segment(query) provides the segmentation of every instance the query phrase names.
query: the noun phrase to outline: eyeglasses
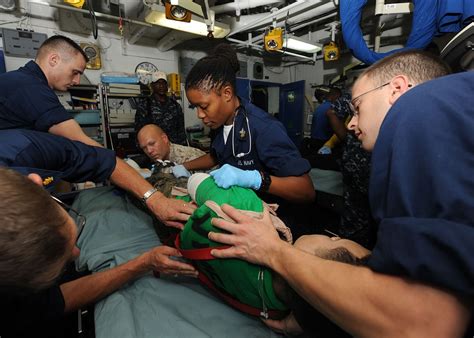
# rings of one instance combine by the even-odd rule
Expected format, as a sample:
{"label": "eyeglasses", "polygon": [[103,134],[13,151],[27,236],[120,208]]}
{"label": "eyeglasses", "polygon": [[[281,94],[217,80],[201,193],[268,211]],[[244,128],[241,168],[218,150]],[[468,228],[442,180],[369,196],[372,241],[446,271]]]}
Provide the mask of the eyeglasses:
{"label": "eyeglasses", "polygon": [[[365,92],[359,95],[355,98],[350,101],[349,104],[350,109],[352,114],[352,116],[357,116],[359,115],[358,108],[355,107],[355,103],[363,96],[369,93],[382,88],[390,84],[390,82],[386,82],[388,83],[383,84]],[[412,84],[408,84],[408,88],[410,88],[413,86]]]}
{"label": "eyeglasses", "polygon": [[79,238],[83,230],[86,223],[86,217],[73,208],[69,205],[63,202],[59,199],[51,195],[51,198],[55,201],[68,212],[73,214],[75,215],[74,219],[76,223],[78,235],[77,238]]}
{"label": "eyeglasses", "polygon": [[359,114],[358,110],[355,106],[355,103],[363,96],[369,93],[382,88],[390,84],[390,82],[386,82],[388,83],[383,84],[365,92],[359,95],[355,98],[350,101],[349,106],[353,116],[358,116]]}

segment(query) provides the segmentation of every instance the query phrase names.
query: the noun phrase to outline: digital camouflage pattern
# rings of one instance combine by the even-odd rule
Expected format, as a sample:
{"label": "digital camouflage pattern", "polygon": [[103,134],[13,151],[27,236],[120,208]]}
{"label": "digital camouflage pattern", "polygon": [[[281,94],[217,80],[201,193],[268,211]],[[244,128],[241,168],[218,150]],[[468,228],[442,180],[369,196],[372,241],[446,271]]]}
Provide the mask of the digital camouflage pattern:
{"label": "digital camouflage pattern", "polygon": [[193,160],[206,154],[205,152],[197,148],[175,144],[171,143],[170,148],[170,153],[169,160],[175,163],[180,164]]}
{"label": "digital camouflage pattern", "polygon": [[[172,174],[161,172],[159,167],[157,167],[151,176],[146,179],[151,184],[159,191],[163,193],[167,197],[171,197],[172,188],[175,187],[187,188],[187,178],[177,178]],[[131,199],[136,206],[147,213],[152,217],[155,230],[162,244],[170,246],[174,246],[174,239],[179,232],[179,230],[175,228],[167,226],[157,219],[155,215],[142,203],[140,199],[133,197]],[[190,201],[189,197],[186,201]]]}
{"label": "digital camouflage pattern", "polygon": [[375,223],[371,215],[368,195],[368,191],[370,172],[371,154],[363,149],[360,142],[352,133],[348,133],[345,142],[346,142],[342,156],[342,162],[341,171],[343,175],[344,189],[343,197],[344,201],[344,207],[341,219],[341,225],[339,231],[339,235],[344,238],[350,239],[362,245],[368,249],[372,249],[375,242],[376,231],[375,228]]}
{"label": "digital camouflage pattern", "polygon": [[186,136],[184,122],[184,115],[180,105],[174,98],[167,98],[166,102],[162,104],[153,96],[138,100],[135,118],[135,130],[137,131],[147,124],[156,124],[166,133],[171,143],[186,145]]}

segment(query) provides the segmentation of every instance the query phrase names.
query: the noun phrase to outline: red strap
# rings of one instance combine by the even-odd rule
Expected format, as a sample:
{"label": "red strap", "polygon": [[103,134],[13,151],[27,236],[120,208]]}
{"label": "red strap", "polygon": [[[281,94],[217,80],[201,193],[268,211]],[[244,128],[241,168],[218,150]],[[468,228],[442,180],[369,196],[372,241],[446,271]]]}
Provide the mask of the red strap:
{"label": "red strap", "polygon": [[211,255],[210,251],[214,249],[225,249],[231,247],[229,246],[224,246],[214,247],[195,249],[191,249],[187,250],[181,249],[180,242],[180,236],[177,236],[175,240],[175,247],[179,250],[183,257],[188,259],[195,260],[211,260],[215,259],[215,257]]}
{"label": "red strap", "polygon": [[[233,307],[245,313],[255,316],[265,318],[265,315],[261,309],[242,303],[223,291],[216,288],[212,282],[204,273],[200,272],[198,276],[199,280],[210,289],[216,293],[226,302]],[[213,249],[225,249],[231,246],[223,246],[217,247],[196,249],[184,250],[180,248],[180,238],[179,234],[176,238],[175,243],[176,248],[180,251],[184,258],[195,260],[212,260],[216,258],[209,253]],[[273,310],[267,310],[268,318],[277,319],[283,318],[287,311]]]}
{"label": "red strap", "polygon": [[[243,312],[254,316],[266,318],[265,313],[264,315],[263,310],[240,302],[228,294],[223,291],[216,288],[210,279],[203,273],[199,273],[198,277],[200,281],[210,289],[216,293],[226,302],[233,307]],[[267,310],[268,318],[274,319],[278,319],[282,318],[288,311],[272,310]]]}

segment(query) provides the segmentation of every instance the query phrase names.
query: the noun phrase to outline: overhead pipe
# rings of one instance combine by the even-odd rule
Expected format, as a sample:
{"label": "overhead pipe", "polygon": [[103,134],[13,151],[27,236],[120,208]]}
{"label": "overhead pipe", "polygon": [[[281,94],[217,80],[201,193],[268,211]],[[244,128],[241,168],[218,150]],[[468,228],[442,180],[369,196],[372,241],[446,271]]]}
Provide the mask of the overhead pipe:
{"label": "overhead pipe", "polygon": [[[318,17],[318,18],[301,24],[297,26],[292,27],[293,31],[294,29],[295,31],[323,20],[325,20],[331,17],[337,16],[338,12],[334,12],[327,15]],[[263,33],[251,38],[251,42],[263,41],[264,35],[264,33]],[[280,23],[275,26],[277,27],[283,27],[285,23]],[[311,13],[310,17],[311,16],[318,16],[321,14],[312,15],[315,13]],[[304,21],[304,18],[303,20],[300,21]]]}
{"label": "overhead pipe", "polygon": [[327,19],[338,15],[338,12],[333,12],[335,13],[332,13],[314,20],[312,20],[310,21],[297,26],[292,27],[293,31],[294,29],[295,31],[305,27],[313,24]]}
{"label": "overhead pipe", "polygon": [[306,4],[306,0],[297,0],[297,1],[287,6],[280,9],[275,12],[263,17],[262,19],[258,19],[232,32],[227,36],[229,37],[239,33],[248,30],[250,30],[256,27],[264,22],[268,20],[272,20],[279,15],[286,15],[286,12],[296,7]]}
{"label": "overhead pipe", "polygon": [[[296,15],[297,16],[291,17],[291,16],[286,20],[281,22],[281,26],[285,26],[285,23],[291,26],[298,23],[323,15],[330,13],[332,11],[336,11],[336,15],[337,13],[336,9],[331,2],[326,4],[312,9],[304,13]],[[291,30],[296,30],[293,26]]]}
{"label": "overhead pipe", "polygon": [[[335,7],[332,3],[328,3],[313,9],[304,13],[303,17],[306,19],[307,18],[316,16],[321,16],[318,18],[311,21],[292,28],[296,30],[315,23],[337,15],[337,12],[326,15],[321,17],[322,15],[331,11],[335,9]],[[252,48],[262,50],[265,48],[262,46],[264,34],[260,34],[256,37],[252,37],[252,33],[248,33],[248,41],[243,41],[236,39],[230,37],[231,34],[237,34],[235,33],[230,33],[227,38],[228,41],[232,42]],[[316,53],[313,54],[313,58],[303,55],[286,51],[278,50],[277,52],[283,53],[287,55],[293,56],[309,60],[316,61]],[[254,25],[257,24],[257,25],[266,20],[271,20],[270,16],[266,16],[263,20],[255,20],[251,23]],[[305,20],[301,18],[302,14],[298,16],[298,20]],[[276,25],[279,26],[283,26],[284,22]],[[247,27],[251,25],[249,24],[243,27]],[[272,14],[278,15],[278,13],[274,13]]]}
{"label": "overhead pipe", "polygon": [[[144,26],[148,27],[152,27],[154,25],[148,23],[131,19],[129,19],[125,17],[119,17],[94,11],[93,13],[94,13],[97,18],[101,18],[110,19],[116,21],[123,20],[121,21],[126,22]],[[90,14],[88,9],[86,10],[70,6],[52,3],[50,3],[42,1],[29,1],[29,3],[39,4],[56,8],[69,10],[86,14]]]}
{"label": "overhead pipe", "polygon": [[[275,12],[255,20],[233,30],[228,36],[229,37],[238,33],[250,30],[254,30],[270,24],[272,20],[277,19],[275,20],[281,21],[285,20],[288,15],[293,18],[297,17],[299,21],[307,19],[312,17],[326,14],[331,11],[337,9],[332,2],[324,4],[315,8],[312,8],[317,4],[323,1],[314,2],[316,1],[300,1],[302,0],[296,2],[278,10]],[[234,27],[239,25],[236,21]],[[245,17],[246,16],[242,16],[241,19]],[[289,21],[291,24],[291,19]]]}
{"label": "overhead pipe", "polygon": [[285,2],[282,0],[236,0],[230,3],[215,6],[211,8],[216,14],[220,14],[228,12],[233,12],[234,10],[237,14],[237,16],[240,16],[240,9],[253,8],[275,4],[280,4]]}
{"label": "overhead pipe", "polygon": [[[327,19],[332,17],[337,16],[338,13],[336,12],[330,14],[311,21],[305,23],[298,26],[293,27],[293,31],[294,29],[295,31],[305,27]],[[263,43],[264,35],[264,33],[263,33],[251,38],[250,40],[252,43],[256,43],[260,42]]]}

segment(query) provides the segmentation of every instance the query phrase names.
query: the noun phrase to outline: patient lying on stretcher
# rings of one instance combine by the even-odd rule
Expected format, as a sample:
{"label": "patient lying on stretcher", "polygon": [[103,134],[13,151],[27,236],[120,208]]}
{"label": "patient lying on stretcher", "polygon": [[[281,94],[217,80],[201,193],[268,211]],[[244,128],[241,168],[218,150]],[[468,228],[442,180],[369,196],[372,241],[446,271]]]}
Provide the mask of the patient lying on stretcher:
{"label": "patient lying on stretcher", "polygon": [[[185,258],[193,260],[200,273],[201,281],[215,291],[227,302],[238,309],[250,314],[267,318],[281,319],[287,315],[298,297],[278,275],[266,268],[235,259],[216,259],[210,255],[210,250],[223,245],[208,239],[209,231],[220,232],[221,230],[212,226],[211,217],[227,217],[220,209],[220,204],[229,204],[257,218],[261,217],[264,207],[268,207],[252,190],[239,187],[232,187],[228,189],[219,188],[209,175],[200,173],[192,175],[188,182],[188,192],[198,207],[186,224],[177,241],[177,246]],[[321,257],[353,264],[360,264],[369,253],[366,249],[351,241],[319,235],[301,237],[295,244],[300,249]],[[288,228],[273,213],[272,220],[282,239],[291,242],[291,234]],[[287,325],[296,333],[301,329],[293,317],[289,316],[285,320]],[[277,328],[276,324],[269,322]]]}

